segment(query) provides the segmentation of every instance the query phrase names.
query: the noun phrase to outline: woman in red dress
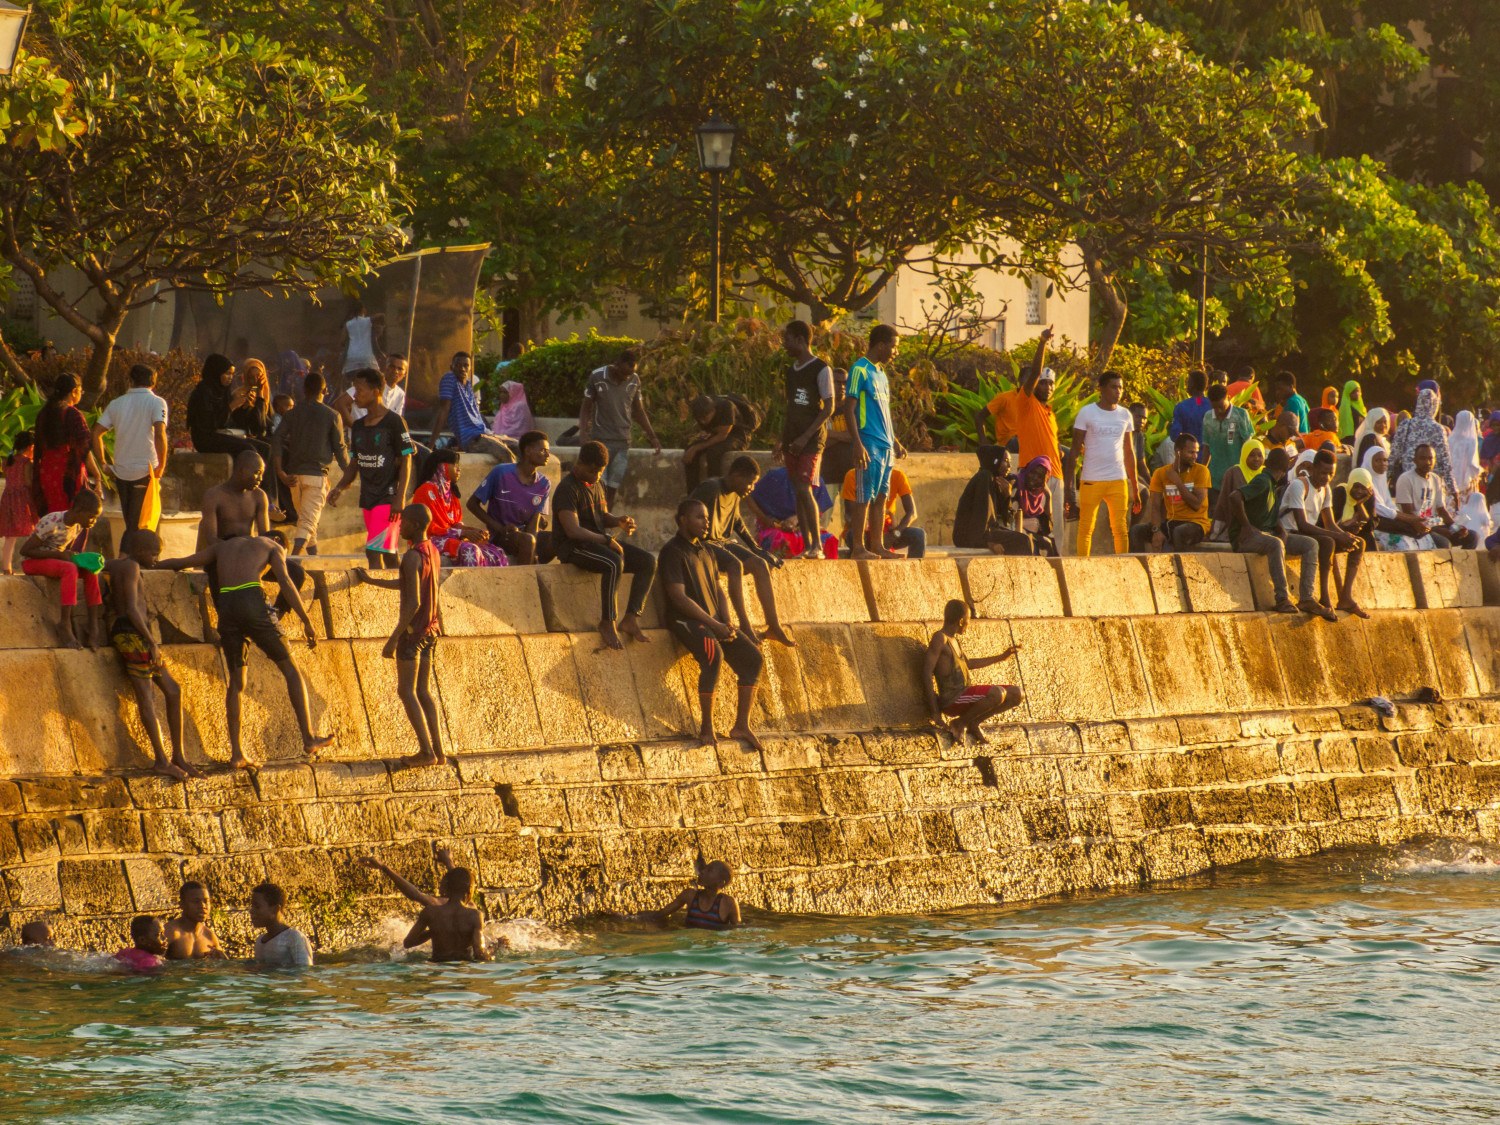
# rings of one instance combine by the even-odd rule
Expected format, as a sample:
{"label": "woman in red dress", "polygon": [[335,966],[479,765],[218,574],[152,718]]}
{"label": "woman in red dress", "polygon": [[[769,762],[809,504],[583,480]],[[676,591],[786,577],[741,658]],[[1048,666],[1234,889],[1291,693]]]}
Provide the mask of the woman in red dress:
{"label": "woman in red dress", "polygon": [[34,468],[32,476],[32,488],[35,512],[38,518],[50,513],[69,509],[78,491],[87,485],[100,496],[100,469],[90,449],[91,434],[87,420],[77,406],[81,396],[81,388],[77,379],[70,374],[62,374],[57,380],[35,423]]}
{"label": "woman in red dress", "polygon": [[434,545],[456,565],[462,567],[488,567],[507,566],[508,560],[505,550],[488,542],[488,530],[463,525],[461,499],[456,484],[458,473],[458,452],[450,447],[432,451],[424,462],[412,501],[424,504],[430,510],[429,536]]}

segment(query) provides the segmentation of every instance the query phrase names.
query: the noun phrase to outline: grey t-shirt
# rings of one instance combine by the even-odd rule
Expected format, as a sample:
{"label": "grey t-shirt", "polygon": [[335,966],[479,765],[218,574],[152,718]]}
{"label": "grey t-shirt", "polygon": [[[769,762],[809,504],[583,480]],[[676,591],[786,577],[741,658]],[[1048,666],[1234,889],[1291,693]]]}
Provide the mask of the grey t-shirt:
{"label": "grey t-shirt", "polygon": [[256,936],[254,947],[254,961],[258,964],[276,967],[299,968],[310,967],[313,963],[313,954],[307,938],[301,931],[293,927],[288,927],[274,938],[267,939],[264,934]]}
{"label": "grey t-shirt", "polygon": [[624,381],[618,381],[610,377],[607,366],[591,371],[584,393],[585,399],[594,402],[594,409],[591,438],[606,444],[629,444],[632,432],[632,407],[641,394],[641,385],[638,375],[634,374]]}

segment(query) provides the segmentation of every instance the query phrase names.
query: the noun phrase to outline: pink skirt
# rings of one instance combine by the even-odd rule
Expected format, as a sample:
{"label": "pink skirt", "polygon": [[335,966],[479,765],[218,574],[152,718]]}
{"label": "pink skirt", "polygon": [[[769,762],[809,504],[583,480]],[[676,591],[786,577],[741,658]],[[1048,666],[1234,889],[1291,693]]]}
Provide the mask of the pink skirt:
{"label": "pink skirt", "polygon": [[399,553],[399,521],[392,521],[391,504],[385,504],[369,509],[361,509],[367,536],[366,551],[395,555]]}

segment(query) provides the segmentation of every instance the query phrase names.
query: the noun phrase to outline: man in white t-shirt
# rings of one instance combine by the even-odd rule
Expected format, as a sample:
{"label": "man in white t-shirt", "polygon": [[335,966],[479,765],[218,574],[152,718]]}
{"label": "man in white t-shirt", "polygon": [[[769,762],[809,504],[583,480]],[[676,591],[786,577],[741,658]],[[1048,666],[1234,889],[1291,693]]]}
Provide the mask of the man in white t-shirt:
{"label": "man in white t-shirt", "polygon": [[[382,403],[387,410],[399,416],[403,416],[406,397],[405,383],[409,369],[407,358],[399,352],[387,355],[383,369],[385,384],[382,394]],[[353,397],[353,384],[339,395],[332,404],[343,420],[346,430],[356,421],[366,416],[367,411],[356,404]]]}
{"label": "man in white t-shirt", "polygon": [[254,939],[254,960],[257,965],[280,968],[308,968],[314,964],[311,946],[303,932],[283,921],[283,913],[286,907],[286,896],[281,886],[264,881],[251,891],[249,909],[252,927],[266,931]]}
{"label": "man in white t-shirt", "polygon": [[[1364,550],[1364,541],[1340,528],[1334,518],[1330,482],[1337,465],[1336,455],[1330,450],[1320,450],[1301,476],[1294,476],[1282,495],[1280,521],[1283,532],[1313,538],[1318,544],[1318,556],[1320,599],[1317,603],[1303,602],[1298,606],[1306,612],[1333,622],[1338,620],[1333,608],[1364,618],[1369,616],[1353,599],[1352,591]],[[1332,568],[1334,554],[1347,554],[1347,559],[1342,580]],[[1339,594],[1336,608],[1330,599],[1329,579],[1332,571]]]}
{"label": "man in white t-shirt", "polygon": [[137,364],[129,370],[130,389],[107,404],[92,429],[93,452],[99,464],[104,464],[103,434],[112,430],[115,436],[113,457],[109,467],[120,502],[126,529],[137,527],[147,484],[152,475],[160,477],[166,463],[168,452],[167,428],[168,403],[153,392],[157,372],[147,365]]}
{"label": "man in white t-shirt", "polygon": [[[1120,405],[1124,382],[1119,372],[1107,371],[1099,376],[1099,403],[1084,406],[1074,419],[1072,444],[1064,460],[1064,477],[1068,507],[1078,506],[1081,511],[1077,537],[1077,555],[1088,556],[1091,552],[1093,534],[1100,505],[1107,507],[1116,555],[1128,553],[1129,515],[1141,511],[1133,443],[1134,421],[1131,411]],[[1074,498],[1075,468],[1081,461],[1081,484]]]}
{"label": "man in white t-shirt", "polygon": [[1446,505],[1447,491],[1441,477],[1434,472],[1435,454],[1431,445],[1421,444],[1413,454],[1413,467],[1398,478],[1393,498],[1401,512],[1421,518],[1438,545],[1468,548],[1477,546],[1477,538],[1472,531],[1454,526],[1454,517]]}

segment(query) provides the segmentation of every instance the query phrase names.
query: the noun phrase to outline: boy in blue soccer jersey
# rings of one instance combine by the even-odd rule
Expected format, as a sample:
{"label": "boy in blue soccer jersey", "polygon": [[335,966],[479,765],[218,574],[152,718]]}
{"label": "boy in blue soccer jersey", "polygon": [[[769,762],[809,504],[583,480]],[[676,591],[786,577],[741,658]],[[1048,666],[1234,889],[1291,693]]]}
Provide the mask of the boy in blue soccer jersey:
{"label": "boy in blue soccer jersey", "polygon": [[895,356],[899,337],[891,325],[878,325],[871,331],[866,352],[850,369],[842,405],[847,427],[852,436],[856,498],[848,503],[851,555],[853,559],[903,558],[883,545],[883,522],[892,468],[897,457],[904,457],[907,451],[896,438],[891,415],[889,385],[884,366]]}

